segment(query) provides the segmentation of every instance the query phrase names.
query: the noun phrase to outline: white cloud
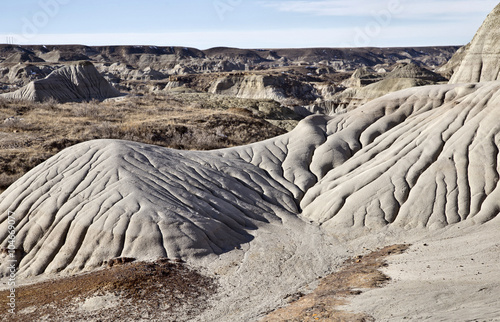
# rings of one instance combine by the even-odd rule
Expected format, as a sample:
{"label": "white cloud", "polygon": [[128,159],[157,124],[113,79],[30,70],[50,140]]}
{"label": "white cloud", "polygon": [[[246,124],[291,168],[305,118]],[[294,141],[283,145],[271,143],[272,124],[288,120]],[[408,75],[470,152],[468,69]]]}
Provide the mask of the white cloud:
{"label": "white cloud", "polygon": [[283,12],[291,12],[308,14],[320,16],[337,16],[341,17],[366,16],[370,16],[381,11],[387,11],[396,15],[401,18],[422,19],[435,16],[440,18],[476,14],[484,15],[490,12],[498,3],[496,0],[477,0],[473,1],[467,0],[417,0],[387,0],[383,1],[363,0],[354,0],[350,1],[338,0],[326,0],[308,1],[294,0],[292,1],[260,1],[261,5],[270,8],[274,8]]}
{"label": "white cloud", "polygon": [[277,1],[261,1],[261,4],[266,7],[273,8],[283,12],[289,12],[302,13],[323,16],[365,16],[375,9],[381,7],[373,1],[364,0],[362,1],[358,1],[357,4],[353,1]]}
{"label": "white cloud", "polygon": [[[8,36],[14,36],[14,42],[21,44],[75,44],[98,45],[146,45],[195,47],[202,49],[218,46],[225,46],[245,48],[321,47],[394,46],[453,45],[465,44],[472,38],[480,23],[497,3],[490,0],[454,0],[386,0],[382,1],[366,0],[326,0],[304,1],[298,0],[260,1],[260,4],[283,11],[320,15],[341,16],[367,16],[357,27],[339,26],[333,25],[329,28],[305,28],[257,30],[206,30],[187,32],[147,33],[135,33],[41,34],[35,29],[29,38],[21,35],[0,35],[0,39],[4,39]],[[380,12],[392,12],[394,15],[381,15]],[[437,19],[427,19],[430,15],[435,15]],[[402,19],[394,24],[395,16]]]}

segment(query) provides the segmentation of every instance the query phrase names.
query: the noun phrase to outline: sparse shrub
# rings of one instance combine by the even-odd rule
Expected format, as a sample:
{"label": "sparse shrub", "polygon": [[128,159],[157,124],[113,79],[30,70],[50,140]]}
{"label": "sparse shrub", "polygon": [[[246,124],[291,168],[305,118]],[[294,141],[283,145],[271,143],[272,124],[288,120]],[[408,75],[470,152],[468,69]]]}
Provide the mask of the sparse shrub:
{"label": "sparse shrub", "polygon": [[299,99],[291,97],[288,97],[288,98],[281,100],[282,105],[290,107],[303,105],[303,104]]}
{"label": "sparse shrub", "polygon": [[197,101],[190,103],[190,105],[189,106],[194,109],[201,109],[205,108],[204,104],[202,102]]}
{"label": "sparse shrub", "polygon": [[23,148],[25,144],[26,143],[21,140],[17,139],[4,139],[0,140],[0,149],[5,150],[9,150]]}
{"label": "sparse shrub", "polygon": [[26,122],[24,118],[16,116],[12,116],[7,118],[3,120],[2,124],[0,124],[0,127],[5,129],[8,131],[12,132],[23,131],[27,131],[32,129],[32,125]]}
{"label": "sparse shrub", "polygon": [[[123,139],[179,149],[200,150],[209,150],[251,143],[284,133],[285,132],[256,117],[260,100],[234,98],[203,93],[183,93],[185,94],[147,95],[102,103],[97,101],[59,104],[52,100],[39,103],[23,101],[0,100],[0,104],[7,106],[1,110],[0,123],[0,131],[8,132],[0,142],[0,175],[0,188],[9,186],[16,179],[41,162],[63,149],[78,143],[94,139]],[[201,109],[189,109],[189,106]],[[11,132],[27,132],[17,134]]]}
{"label": "sparse shrub", "polygon": [[47,151],[53,151],[58,152],[68,147],[76,144],[80,142],[77,140],[70,139],[66,138],[57,138],[44,142],[41,146]]}
{"label": "sparse shrub", "polygon": [[39,107],[39,103],[33,101],[23,100],[8,100],[9,104],[8,105],[17,115],[21,115],[28,112],[33,110]]}
{"label": "sparse shrub", "polygon": [[89,102],[85,102],[77,104],[73,109],[73,115],[79,117],[85,117],[95,119],[99,119],[101,115],[101,110],[100,105],[99,107],[100,102],[96,100],[93,100]]}
{"label": "sparse shrub", "polygon": [[52,97],[45,99],[40,105],[41,108],[48,110],[55,110],[60,103],[54,98]]}
{"label": "sparse shrub", "polygon": [[185,149],[198,150],[211,150],[226,147],[227,145],[227,136],[226,136],[220,132],[217,135],[217,131],[201,131],[197,129],[193,129],[186,133],[179,138],[178,142],[172,142],[175,146],[175,144],[179,146],[179,148]]}
{"label": "sparse shrub", "polygon": [[120,257],[118,258],[114,258],[108,261],[107,264],[108,267],[112,267],[118,265],[122,265],[128,263],[134,262],[136,260],[135,258],[125,257]]}
{"label": "sparse shrub", "polygon": [[120,138],[115,134],[119,134],[117,130],[116,126],[115,126],[109,122],[103,122],[103,123],[96,125],[92,126],[89,130],[87,136],[88,134],[88,137],[96,139],[101,138],[107,139]]}
{"label": "sparse shrub", "polygon": [[6,108],[8,107],[8,103],[7,100],[1,97],[0,98],[0,108]]}
{"label": "sparse shrub", "polygon": [[230,113],[237,114],[249,117],[251,117],[253,116],[253,112],[245,108],[237,107],[231,107],[233,108],[229,108],[228,111]]}

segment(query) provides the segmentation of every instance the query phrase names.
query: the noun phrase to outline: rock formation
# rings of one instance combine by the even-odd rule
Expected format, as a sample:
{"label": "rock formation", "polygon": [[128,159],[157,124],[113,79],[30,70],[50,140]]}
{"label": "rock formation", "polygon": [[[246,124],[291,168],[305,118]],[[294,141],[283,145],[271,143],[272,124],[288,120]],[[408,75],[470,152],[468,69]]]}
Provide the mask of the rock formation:
{"label": "rock formation", "polygon": [[313,91],[313,86],[304,82],[300,82],[284,76],[247,75],[249,76],[231,76],[223,77],[215,81],[209,89],[209,93],[225,95],[241,98],[264,99],[272,99],[280,102],[290,98],[310,100],[315,98]]}
{"label": "rock formation", "polygon": [[353,109],[359,106],[390,93],[401,90],[414,87],[435,84],[446,80],[444,77],[427,69],[410,62],[402,62],[396,64],[391,72],[387,73],[376,73],[365,68],[359,69],[354,72],[351,77],[342,83],[347,89],[327,98],[326,94],[314,104],[308,107],[311,110],[316,110],[321,111],[325,114],[337,113],[349,109]]}
{"label": "rock formation", "polygon": [[[314,115],[303,119],[293,131],[275,138],[245,146],[203,152],[181,151],[121,140],[96,140],[69,147],[31,170],[0,195],[0,275],[9,276],[12,267],[6,255],[15,258],[17,278],[79,272],[101,268],[115,258],[145,260],[164,258],[184,260],[219,280],[221,289],[213,299],[213,306],[196,318],[201,321],[252,321],[298,297],[321,277],[332,272],[353,254],[396,243],[414,243],[406,254],[401,255],[384,270],[393,279],[386,289],[364,290],[352,306],[385,321],[401,321],[409,318],[443,320],[494,320],[498,315],[500,287],[498,283],[500,199],[500,82],[495,43],[500,5],[490,15],[469,46],[457,54],[465,56],[450,83],[407,88],[363,103],[385,92],[436,81],[436,75],[410,64],[401,64],[384,80],[343,94],[361,105],[329,115]],[[102,79],[89,63],[82,63],[56,71],[25,89],[35,99],[57,87],[64,99],[104,97],[116,91],[92,92]],[[269,79],[264,75],[228,74],[216,77],[211,92],[242,97],[268,95],[277,100],[301,89],[285,77]],[[117,53],[112,47],[98,50],[103,56],[126,55],[129,61],[166,62],[155,54],[170,55],[181,71],[180,57],[231,57],[232,63],[259,60],[253,51],[218,48],[202,52],[189,49],[123,48]],[[306,62],[314,57],[338,58],[344,67],[343,51],[312,49],[292,51],[263,51],[264,63],[298,61]],[[306,89],[312,93],[330,95],[338,90],[333,84],[321,83]],[[192,81],[187,77],[172,77],[169,87],[185,85]],[[398,58],[418,55],[400,50]],[[361,80],[367,74],[360,70],[355,76]],[[361,54],[351,61],[369,60]],[[458,66],[456,56],[448,72]],[[274,109],[271,105],[265,109],[271,115]],[[203,87],[215,79],[208,77]],[[395,307],[394,298],[402,297]]]}
{"label": "rock formation", "polygon": [[336,106],[335,112],[341,111],[347,109],[353,109],[368,102],[392,92],[414,87],[428,85],[432,84],[432,82],[414,78],[388,78],[368,85],[364,87],[355,87],[349,88],[339,94],[333,99]]}
{"label": "rock formation", "polygon": [[121,94],[114,88],[101,76],[92,63],[86,61],[82,61],[59,69],[52,72],[44,79],[32,81],[27,85],[20,89],[11,93],[1,94],[0,97],[8,99],[12,99],[36,101],[43,101],[49,99],[54,99],[60,102],[79,101],[87,101],[95,99],[102,100],[107,98],[119,96]]}
{"label": "rock formation", "polygon": [[446,79],[440,75],[429,70],[423,67],[417,66],[416,64],[409,62],[411,63],[399,63],[395,65],[393,69],[385,78],[408,78],[419,79],[437,82],[441,81],[445,81]]}
{"label": "rock formation", "polygon": [[303,120],[295,130],[283,136],[252,145],[210,152],[184,152],[131,142],[106,140],[84,143],[65,150],[34,169],[9,188],[0,198],[0,240],[7,246],[7,211],[15,212],[18,223],[17,246],[26,253],[20,264],[20,273],[26,275],[63,271],[76,271],[100,266],[107,259],[121,256],[148,259],[166,256],[187,259],[225,252],[251,240],[251,231],[274,222],[287,222],[300,216],[339,234],[351,227],[374,229],[392,226],[408,229],[420,227],[435,229],[463,221],[473,224],[483,223],[497,216],[500,206],[497,161],[500,143],[497,139],[500,96],[500,82],[470,85],[441,85],[410,89],[386,96],[347,113],[333,116],[313,116]]}
{"label": "rock formation", "polygon": [[465,53],[459,52],[457,56],[463,56],[460,66],[451,78],[450,83],[464,83],[490,81],[498,80],[500,76],[500,46],[498,45],[500,37],[500,30],[498,27],[500,23],[500,4],[493,9],[477,32],[471,43],[464,48]]}
{"label": "rock formation", "polygon": [[44,60],[28,52],[22,52],[18,53],[14,53],[5,59],[2,63],[3,64],[16,64],[30,62],[44,62]]}

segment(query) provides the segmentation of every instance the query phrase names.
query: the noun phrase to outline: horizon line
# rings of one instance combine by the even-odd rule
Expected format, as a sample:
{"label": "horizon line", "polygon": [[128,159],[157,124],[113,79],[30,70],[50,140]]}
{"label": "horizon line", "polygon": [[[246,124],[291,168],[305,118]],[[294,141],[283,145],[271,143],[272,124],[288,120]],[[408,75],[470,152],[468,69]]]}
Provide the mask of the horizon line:
{"label": "horizon line", "polygon": [[350,47],[342,46],[315,46],[293,47],[248,47],[226,46],[223,45],[205,48],[193,47],[194,46],[171,45],[164,45],[144,44],[140,45],[134,44],[118,44],[96,45],[91,45],[80,43],[67,43],[61,44],[39,43],[26,44],[6,43],[0,43],[0,46],[15,46],[19,47],[40,46],[51,46],[58,47],[71,46],[94,47],[145,47],[168,48],[183,48],[194,49],[202,51],[210,50],[219,48],[224,49],[256,50],[282,50],[305,49],[363,49],[374,48],[378,49],[401,48],[421,48],[444,47],[462,47],[468,44],[432,45],[427,45],[403,46],[399,45],[395,46],[354,46]]}

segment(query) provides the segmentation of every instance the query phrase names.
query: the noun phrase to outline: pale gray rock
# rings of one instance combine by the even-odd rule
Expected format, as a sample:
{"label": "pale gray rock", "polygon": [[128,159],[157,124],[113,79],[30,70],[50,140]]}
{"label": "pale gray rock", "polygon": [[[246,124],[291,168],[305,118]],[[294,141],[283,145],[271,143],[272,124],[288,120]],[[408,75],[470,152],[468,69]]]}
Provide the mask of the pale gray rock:
{"label": "pale gray rock", "polygon": [[437,72],[449,79],[451,79],[454,73],[459,69],[462,62],[464,58],[467,53],[470,46],[470,43],[458,49],[456,53],[450,58],[450,60],[443,65],[438,68],[437,67]]}
{"label": "pale gray rock", "polygon": [[381,80],[363,87],[355,87],[349,88],[342,92],[337,94],[332,100],[335,104],[335,108],[323,109],[327,112],[334,113],[344,110],[350,110],[390,93],[409,88],[433,84],[432,81],[416,78],[386,78],[388,79]]}
{"label": "pale gray rock", "polygon": [[464,57],[458,69],[451,78],[450,83],[465,83],[489,81],[494,81],[499,79],[500,73],[500,48],[499,44],[500,36],[500,4],[493,9],[477,32],[472,41],[465,49],[465,54],[459,51],[456,55]]}
{"label": "pale gray rock", "polygon": [[[35,275],[45,272],[74,271],[99,266],[111,258],[124,256],[145,259],[164,257],[175,258],[188,258],[225,252],[253,238],[247,231],[256,229],[258,223],[277,221],[297,211],[291,193],[268,177],[263,170],[240,159],[224,158],[205,153],[183,152],[130,142],[103,140],[81,144],[66,150],[31,171],[5,194],[1,201],[2,225],[7,223],[7,211],[15,212],[18,247],[27,253],[20,264],[20,274]],[[5,239],[8,228],[2,226],[1,239]]]}
{"label": "pale gray rock", "polygon": [[92,63],[86,61],[82,61],[63,67],[52,72],[44,79],[32,81],[29,84],[14,92],[2,94],[0,96],[7,99],[11,99],[35,101],[43,101],[51,98],[61,102],[98,100],[102,100],[113,97],[117,97],[121,94],[101,76]]}
{"label": "pale gray rock", "polygon": [[129,80],[138,81],[146,81],[159,80],[167,77],[162,73],[149,67],[142,69],[136,69],[129,65],[121,63],[115,63],[110,65],[108,64],[102,64],[96,67],[101,74],[108,78],[118,82],[121,80],[131,81]]}
{"label": "pale gray rock", "polygon": [[500,82],[482,84],[429,86],[401,91],[373,101],[357,109],[331,117],[322,115],[307,117],[289,134],[251,145],[208,152],[180,151],[124,141],[102,140],[87,142],[67,149],[30,171],[0,196],[0,237],[2,247],[7,247],[7,213],[12,210],[18,223],[17,247],[26,253],[20,263],[20,273],[26,276],[60,271],[71,272],[98,267],[111,258],[122,256],[146,259],[161,257],[192,259],[222,254],[253,240],[254,233],[270,225],[297,224],[297,218],[320,225],[328,232],[348,236],[351,229],[379,230],[385,227],[436,229],[462,222],[479,225],[496,217],[500,208],[498,165]]}
{"label": "pale gray rock", "polygon": [[294,81],[285,77],[280,77],[261,75],[232,75],[230,76],[222,77],[214,81],[208,91],[211,93],[241,98],[262,99],[271,99],[280,102],[295,98],[309,100],[316,99],[314,86],[304,82]]}
{"label": "pale gray rock", "polygon": [[22,63],[6,67],[2,67],[5,76],[1,79],[7,83],[16,84],[21,83],[24,85],[35,79],[42,79],[44,78],[53,71],[53,68],[46,66],[37,66],[30,64],[20,64]]}
{"label": "pale gray rock", "polygon": [[[335,230],[347,227],[367,227],[375,229],[390,225],[396,225],[406,229],[419,227],[435,229],[463,221],[481,223],[489,220],[497,215],[499,205],[498,190],[498,125],[500,94],[500,82],[482,84],[439,86],[429,86],[401,91],[371,102],[357,109],[328,121],[327,132],[329,147],[325,144],[316,151],[316,155],[330,155],[331,161],[347,159],[336,167],[317,173],[318,183],[307,192],[299,205],[304,216]],[[356,145],[346,142],[346,138],[355,141]]]}
{"label": "pale gray rock", "polygon": [[393,69],[385,78],[407,78],[427,80],[437,82],[442,81],[446,81],[446,79],[440,75],[433,72],[423,67],[417,65],[411,62],[407,63],[399,63],[395,65]]}

